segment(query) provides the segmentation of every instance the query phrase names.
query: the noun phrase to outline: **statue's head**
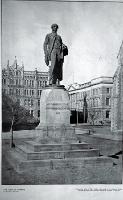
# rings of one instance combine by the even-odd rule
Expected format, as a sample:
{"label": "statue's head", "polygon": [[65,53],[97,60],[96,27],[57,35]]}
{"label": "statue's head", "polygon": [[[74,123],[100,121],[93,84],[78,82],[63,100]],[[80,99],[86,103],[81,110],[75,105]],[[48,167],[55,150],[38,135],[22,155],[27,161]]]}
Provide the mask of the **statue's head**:
{"label": "statue's head", "polygon": [[58,25],[56,24],[52,24],[51,27],[52,31],[57,31],[58,27]]}

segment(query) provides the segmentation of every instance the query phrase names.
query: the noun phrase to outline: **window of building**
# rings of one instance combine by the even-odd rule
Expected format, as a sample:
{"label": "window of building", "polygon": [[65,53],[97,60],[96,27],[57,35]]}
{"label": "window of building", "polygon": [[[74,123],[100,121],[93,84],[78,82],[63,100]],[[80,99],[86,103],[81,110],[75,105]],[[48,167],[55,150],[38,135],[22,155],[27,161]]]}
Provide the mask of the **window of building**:
{"label": "window of building", "polygon": [[93,89],[93,95],[95,95],[95,89]]}
{"label": "window of building", "polygon": [[38,110],[38,117],[40,117],[40,110]]}
{"label": "window of building", "polygon": [[34,90],[32,90],[32,97],[34,94]]}
{"label": "window of building", "polygon": [[16,95],[18,95],[18,89],[16,89]]}
{"label": "window of building", "polygon": [[6,79],[3,79],[3,83],[5,86],[6,82]]}
{"label": "window of building", "polygon": [[109,119],[110,117],[110,111],[108,110],[106,110],[106,118]]}
{"label": "window of building", "polygon": [[111,92],[110,91],[108,87],[106,90],[107,90],[107,93]]}
{"label": "window of building", "polygon": [[20,106],[20,99],[17,99],[17,102]]}
{"label": "window of building", "polygon": [[79,99],[79,93],[76,94],[77,100]]}
{"label": "window of building", "polygon": [[38,99],[38,106],[40,106],[40,99]]}
{"label": "window of building", "polygon": [[98,99],[95,99],[95,106],[98,107]]}
{"label": "window of building", "polygon": [[98,95],[98,87],[96,90],[96,95]]}
{"label": "window of building", "polygon": [[33,110],[31,110],[31,116],[33,116]]}
{"label": "window of building", "polygon": [[24,105],[27,105],[27,99],[24,100]]}
{"label": "window of building", "polygon": [[92,102],[93,102],[93,106],[95,106],[95,99],[93,99]]}
{"label": "window of building", "polygon": [[106,105],[109,106],[110,102],[110,100],[107,96],[106,98]]}
{"label": "window of building", "polygon": [[42,90],[38,90],[38,96],[42,96],[41,95]]}
{"label": "window of building", "polygon": [[33,99],[31,99],[31,106],[33,106]]}

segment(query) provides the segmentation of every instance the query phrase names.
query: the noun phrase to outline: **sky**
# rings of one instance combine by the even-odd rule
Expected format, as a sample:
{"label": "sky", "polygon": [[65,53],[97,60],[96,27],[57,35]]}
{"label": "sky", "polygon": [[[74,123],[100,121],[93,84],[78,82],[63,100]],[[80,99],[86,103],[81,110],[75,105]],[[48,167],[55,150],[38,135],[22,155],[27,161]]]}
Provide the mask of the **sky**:
{"label": "sky", "polygon": [[44,1],[20,1],[4,0],[2,3],[2,67],[6,67],[8,59],[11,66],[12,65],[16,55],[19,65],[21,65],[23,61],[25,70],[35,70],[35,68],[40,71],[49,71],[44,61],[43,45],[46,34],[51,32],[51,24],[56,23],[59,25],[58,34],[62,37],[63,43],[68,45],[69,55],[64,58],[63,73],[63,81],[60,83],[67,85],[75,82],[82,83],[89,81],[100,76],[113,76],[118,65],[117,58],[118,53],[123,37],[123,3],[109,2],[66,2]]}

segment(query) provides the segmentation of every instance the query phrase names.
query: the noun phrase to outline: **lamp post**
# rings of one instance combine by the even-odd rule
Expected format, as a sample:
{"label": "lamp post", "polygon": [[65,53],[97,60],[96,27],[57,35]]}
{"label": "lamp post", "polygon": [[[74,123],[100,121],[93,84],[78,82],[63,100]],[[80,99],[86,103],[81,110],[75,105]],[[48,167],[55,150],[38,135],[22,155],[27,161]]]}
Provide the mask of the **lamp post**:
{"label": "lamp post", "polygon": [[77,126],[78,124],[78,103],[76,103],[76,108],[77,120]]}
{"label": "lamp post", "polygon": [[15,147],[15,145],[13,141],[13,126],[15,119],[13,107],[12,108],[12,119],[10,133],[11,131],[11,145],[10,143],[11,148]]}
{"label": "lamp post", "polygon": [[85,122],[85,105],[83,108],[84,113],[83,111],[84,115],[84,124]]}
{"label": "lamp post", "polygon": [[84,119],[84,123],[86,123],[87,119],[86,120],[87,107],[87,102],[86,97],[87,99],[87,94],[85,92],[84,98],[83,111]]}

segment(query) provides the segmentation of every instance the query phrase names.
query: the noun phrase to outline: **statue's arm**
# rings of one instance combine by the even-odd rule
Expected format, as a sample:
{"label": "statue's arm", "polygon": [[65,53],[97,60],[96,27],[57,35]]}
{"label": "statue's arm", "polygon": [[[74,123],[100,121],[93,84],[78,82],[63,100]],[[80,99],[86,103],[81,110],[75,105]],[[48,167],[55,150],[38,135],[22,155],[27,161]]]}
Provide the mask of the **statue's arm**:
{"label": "statue's arm", "polygon": [[49,37],[50,36],[46,35],[45,40],[43,46],[45,57],[45,62],[48,67],[49,64],[48,53],[47,44],[48,46]]}
{"label": "statue's arm", "polygon": [[62,43],[62,38],[60,36],[61,45],[62,47],[63,41]]}
{"label": "statue's arm", "polygon": [[48,50],[47,51],[48,39],[49,41],[48,37],[49,39],[48,35],[46,35],[45,40],[43,45],[44,53],[47,54]]}

